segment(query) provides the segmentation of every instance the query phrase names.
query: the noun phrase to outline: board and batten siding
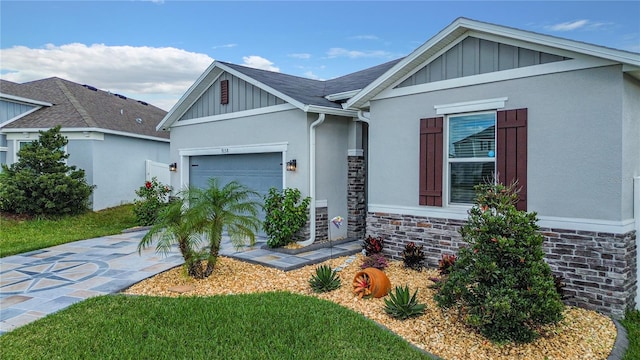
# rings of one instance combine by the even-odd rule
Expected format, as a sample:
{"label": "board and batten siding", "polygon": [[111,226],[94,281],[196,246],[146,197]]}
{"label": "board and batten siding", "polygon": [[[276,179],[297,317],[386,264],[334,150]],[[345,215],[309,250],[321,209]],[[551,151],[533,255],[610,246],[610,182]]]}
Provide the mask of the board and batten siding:
{"label": "board and batten siding", "polygon": [[[285,104],[285,101],[239,78],[228,73],[223,73],[202,95],[185,113],[179,120],[185,120],[205,117],[261,108],[276,105]],[[224,80],[228,81],[227,89],[228,101],[225,105],[222,100],[221,84]]]}
{"label": "board and batten siding", "polygon": [[35,108],[35,106],[26,104],[12,102],[10,101],[0,101],[0,123],[7,121],[14,118],[19,115],[29,111]]}
{"label": "board and batten siding", "polygon": [[472,37],[467,37],[398,85],[397,88],[468,76],[517,68],[559,61],[568,60],[569,58],[542,52]]}

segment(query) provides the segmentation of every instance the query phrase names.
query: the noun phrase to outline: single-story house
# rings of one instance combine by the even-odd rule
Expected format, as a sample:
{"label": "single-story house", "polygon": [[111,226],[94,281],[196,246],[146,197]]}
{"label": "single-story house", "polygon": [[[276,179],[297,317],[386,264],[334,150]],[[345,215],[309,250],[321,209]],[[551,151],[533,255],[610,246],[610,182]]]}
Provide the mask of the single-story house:
{"label": "single-story house", "polygon": [[137,198],[135,191],[148,179],[154,176],[169,184],[169,133],[162,131],[156,131],[156,127],[166,114],[165,111],[150,104],[98,89],[90,85],[83,85],[59,78],[53,77],[20,84],[0,79],[0,163],[9,165],[17,161],[17,153],[22,144],[38,138],[39,132],[60,125],[62,134],[69,140],[65,150],[69,155],[68,164],[84,170],[89,184],[96,185],[91,200],[93,211],[132,202]]}
{"label": "single-story house", "polygon": [[[157,126],[171,131],[171,160],[179,165],[172,179],[173,186],[200,185],[211,176],[236,179],[262,192],[273,186],[297,188],[313,199],[309,217],[315,220],[305,243],[343,237],[383,236],[388,244],[385,254],[397,259],[408,241],[423,244],[428,254],[427,265],[435,266],[443,254],[454,253],[463,244],[458,232],[473,201],[473,186],[491,175],[506,183],[516,180],[521,188],[519,209],[537,212],[545,243],[546,259],[555,273],[564,276],[569,303],[619,316],[638,305],[638,246],[636,234],[640,217],[640,54],[608,48],[463,18],[459,18],[404,58],[324,82],[214,61]],[[328,231],[328,220],[337,215],[346,219],[346,226]]]}

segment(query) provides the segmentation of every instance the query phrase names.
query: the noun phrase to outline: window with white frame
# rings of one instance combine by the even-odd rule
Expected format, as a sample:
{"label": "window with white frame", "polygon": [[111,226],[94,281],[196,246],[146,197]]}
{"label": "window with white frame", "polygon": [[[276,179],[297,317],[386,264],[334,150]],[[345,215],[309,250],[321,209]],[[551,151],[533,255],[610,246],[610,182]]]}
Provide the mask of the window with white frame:
{"label": "window with white frame", "polygon": [[495,159],[496,145],[496,112],[490,112],[472,113],[447,116],[445,133],[446,139],[445,159],[446,163],[446,191],[448,195],[448,203],[453,205],[458,204],[473,204],[475,196],[475,186],[488,180],[492,180],[494,176],[496,167]]}

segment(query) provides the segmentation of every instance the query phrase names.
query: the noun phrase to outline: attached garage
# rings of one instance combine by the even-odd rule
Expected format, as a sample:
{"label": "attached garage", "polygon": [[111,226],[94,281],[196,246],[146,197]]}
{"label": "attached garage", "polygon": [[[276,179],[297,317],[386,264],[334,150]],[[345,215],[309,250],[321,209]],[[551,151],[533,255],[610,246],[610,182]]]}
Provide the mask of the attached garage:
{"label": "attached garage", "polygon": [[[218,178],[222,186],[234,180],[259,193],[261,197],[260,201],[262,204],[262,199],[269,191],[272,187],[282,191],[283,183],[283,156],[281,152],[271,152],[267,153],[233,154],[191,156],[189,159],[189,182],[191,186],[202,188],[206,188],[210,178]],[[260,208],[260,220],[264,219],[264,214]]]}

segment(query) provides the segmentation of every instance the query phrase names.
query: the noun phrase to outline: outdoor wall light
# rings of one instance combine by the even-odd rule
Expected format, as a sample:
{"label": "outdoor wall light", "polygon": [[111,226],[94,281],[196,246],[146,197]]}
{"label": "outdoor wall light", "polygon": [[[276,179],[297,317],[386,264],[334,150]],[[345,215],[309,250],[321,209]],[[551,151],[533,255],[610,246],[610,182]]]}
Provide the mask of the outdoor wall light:
{"label": "outdoor wall light", "polygon": [[169,169],[172,173],[173,172],[177,171],[177,164],[174,162],[169,165]]}
{"label": "outdoor wall light", "polygon": [[297,165],[296,160],[294,159],[289,161],[286,164],[286,170],[289,171],[296,171]]}

